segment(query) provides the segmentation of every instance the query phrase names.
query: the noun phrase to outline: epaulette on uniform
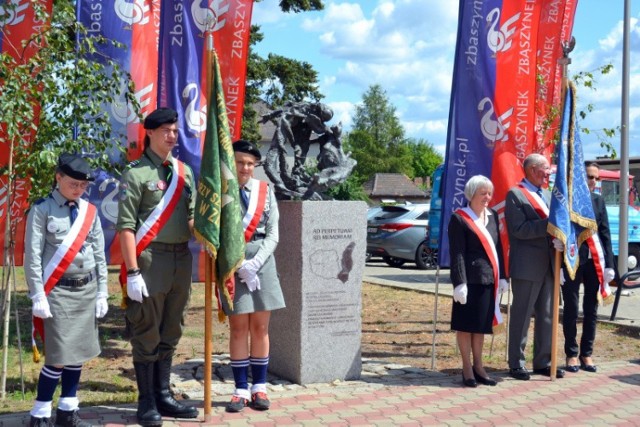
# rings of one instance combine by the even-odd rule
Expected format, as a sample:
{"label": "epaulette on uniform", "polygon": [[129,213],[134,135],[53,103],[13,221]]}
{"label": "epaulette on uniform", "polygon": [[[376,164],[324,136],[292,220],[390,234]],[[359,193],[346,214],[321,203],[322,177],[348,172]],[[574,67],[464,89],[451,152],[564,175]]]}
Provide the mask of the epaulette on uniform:
{"label": "epaulette on uniform", "polygon": [[134,167],[140,163],[140,159],[137,159],[131,162],[127,165],[127,169]]}
{"label": "epaulette on uniform", "polygon": [[38,205],[42,203],[47,199],[45,198],[41,198],[37,200],[34,203],[34,205]]}

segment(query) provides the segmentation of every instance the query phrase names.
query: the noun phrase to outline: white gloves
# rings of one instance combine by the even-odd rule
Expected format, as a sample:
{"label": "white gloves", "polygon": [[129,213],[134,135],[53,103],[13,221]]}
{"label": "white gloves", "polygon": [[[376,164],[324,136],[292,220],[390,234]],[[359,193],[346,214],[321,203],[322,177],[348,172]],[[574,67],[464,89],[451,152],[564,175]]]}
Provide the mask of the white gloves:
{"label": "white gloves", "polygon": [[145,281],[140,273],[136,274],[127,276],[127,295],[131,300],[142,303],[143,296],[147,297],[149,296]]}
{"label": "white gloves", "polygon": [[499,279],[498,286],[498,293],[502,294],[503,293],[507,292],[509,289],[509,282],[505,279]]}
{"label": "white gloves", "polygon": [[605,268],[604,271],[604,279],[605,283],[610,283],[615,277],[615,272],[613,268]]}
{"label": "white gloves", "polygon": [[244,260],[241,266],[237,272],[238,276],[247,286],[251,292],[261,289],[260,285],[260,281],[257,275],[258,270],[261,268],[262,264],[254,258],[250,260]]}
{"label": "white gloves", "polygon": [[50,308],[47,298],[44,292],[40,292],[31,297],[32,301],[32,310],[33,316],[44,319],[53,317]]}
{"label": "white gloves", "polygon": [[107,298],[108,297],[107,293],[103,292],[98,292],[97,295],[95,312],[96,316],[98,319],[102,318],[106,315],[108,311],[108,307]]}
{"label": "white gloves", "polygon": [[467,301],[467,297],[468,291],[467,284],[464,283],[459,285],[454,288],[453,297],[454,301],[464,305]]}
{"label": "white gloves", "polygon": [[555,237],[552,241],[553,246],[556,250],[560,252],[564,252],[565,248],[565,247],[564,243],[560,240],[556,238]]}
{"label": "white gloves", "polygon": [[565,274],[564,270],[561,270],[560,273],[559,278],[559,282],[561,286],[563,286],[565,282]]}

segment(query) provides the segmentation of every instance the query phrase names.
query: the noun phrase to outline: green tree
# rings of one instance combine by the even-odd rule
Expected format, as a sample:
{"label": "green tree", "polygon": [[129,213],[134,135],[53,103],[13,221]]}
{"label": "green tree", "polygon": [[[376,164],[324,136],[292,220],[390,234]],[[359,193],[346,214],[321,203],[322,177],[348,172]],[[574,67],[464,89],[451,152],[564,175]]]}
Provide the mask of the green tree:
{"label": "green tree", "polygon": [[361,182],[368,180],[376,173],[403,173],[411,178],[414,174],[412,158],[412,149],[405,139],[404,130],[396,114],[396,109],[390,102],[385,92],[378,83],[369,87],[368,91],[363,96],[363,102],[356,107],[353,130],[348,134],[345,143],[345,151],[352,151],[352,157],[358,161],[355,172]]}
{"label": "green tree", "polygon": [[279,4],[280,7],[283,12],[292,12],[296,13],[304,11],[323,10],[324,6],[322,0],[281,0]]}
{"label": "green tree", "polygon": [[430,177],[438,166],[443,163],[444,160],[442,155],[436,150],[432,144],[425,140],[421,139],[417,140],[411,138],[408,142],[412,152],[412,164],[414,172],[413,178],[417,177],[422,178]]}
{"label": "green tree", "polygon": [[[4,52],[0,57],[0,79],[2,83],[0,94],[0,125],[3,129],[1,144],[6,147],[13,146],[12,165],[12,177],[27,177],[31,182],[30,200],[41,197],[50,190],[53,172],[59,153],[66,151],[88,153],[93,166],[113,171],[108,152],[125,152],[124,142],[126,135],[113,134],[107,107],[117,101],[132,103],[135,112],[139,110],[130,76],[107,57],[105,63],[99,63],[96,55],[98,43],[110,43],[102,38],[88,37],[86,28],[76,21],[75,7],[73,0],[60,0],[55,2],[50,26],[41,26],[29,42],[35,53],[30,59],[20,58],[16,59]],[[39,2],[32,2],[40,22],[49,22],[49,17]],[[6,12],[16,4],[8,3],[4,7]],[[6,166],[0,173],[7,174]],[[82,42],[76,43],[77,35]],[[74,137],[74,127],[78,130]]]}

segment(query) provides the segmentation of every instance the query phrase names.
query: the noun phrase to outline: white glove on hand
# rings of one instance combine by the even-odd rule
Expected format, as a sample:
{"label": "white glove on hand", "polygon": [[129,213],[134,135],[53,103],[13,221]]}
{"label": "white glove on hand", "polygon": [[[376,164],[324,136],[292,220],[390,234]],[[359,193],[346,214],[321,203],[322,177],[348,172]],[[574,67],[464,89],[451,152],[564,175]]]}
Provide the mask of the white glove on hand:
{"label": "white glove on hand", "polygon": [[565,274],[564,270],[561,270],[560,273],[559,282],[561,286],[563,286],[565,282]]}
{"label": "white glove on hand", "polygon": [[503,293],[507,292],[509,289],[509,284],[508,280],[504,279],[499,279],[498,288],[498,293],[502,294]]}
{"label": "white glove on hand", "polygon": [[32,300],[32,312],[33,316],[44,319],[53,317],[50,308],[47,298],[44,292],[39,292],[31,298]]}
{"label": "white glove on hand", "polygon": [[453,297],[454,301],[464,305],[467,301],[467,297],[468,291],[467,284],[464,284],[464,283],[459,285],[454,288]]}
{"label": "white glove on hand", "polygon": [[131,300],[142,303],[143,299],[143,296],[147,297],[149,296],[145,281],[140,273],[135,275],[127,276],[127,295]]}
{"label": "white glove on hand", "polygon": [[250,292],[261,289],[259,277],[256,275],[246,280],[242,279],[247,286]]}
{"label": "white glove on hand", "polygon": [[605,268],[604,271],[604,279],[605,283],[610,283],[615,277],[615,272],[613,268]]}
{"label": "white glove on hand", "polygon": [[560,252],[564,252],[565,248],[565,247],[564,243],[560,240],[556,238],[555,237],[552,241],[552,243],[555,249]]}
{"label": "white glove on hand", "polygon": [[107,298],[108,297],[107,293],[103,292],[98,292],[97,294],[95,314],[98,319],[102,318],[106,315],[108,311],[108,307]]}

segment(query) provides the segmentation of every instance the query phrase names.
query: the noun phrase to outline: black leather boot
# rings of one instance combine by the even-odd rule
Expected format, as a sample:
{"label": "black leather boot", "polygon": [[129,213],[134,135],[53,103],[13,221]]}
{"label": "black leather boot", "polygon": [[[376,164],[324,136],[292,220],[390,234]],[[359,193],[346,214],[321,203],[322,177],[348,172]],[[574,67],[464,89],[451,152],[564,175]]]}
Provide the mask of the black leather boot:
{"label": "black leather boot", "polygon": [[50,418],[43,418],[31,416],[30,419],[30,427],[53,427],[53,423]]}
{"label": "black leather boot", "polygon": [[168,416],[176,418],[198,418],[198,412],[197,408],[185,405],[175,399],[171,393],[170,388],[170,374],[172,362],[172,358],[159,360],[154,363],[155,371],[155,395],[157,410],[164,416]]}
{"label": "black leather boot", "polygon": [[134,362],[134,366],[135,370],[139,396],[138,397],[138,405],[137,414],[138,423],[142,426],[162,426],[162,419],[160,414],[157,410],[154,395],[154,363],[150,362],[146,363]]}
{"label": "black leather boot", "polygon": [[58,427],[92,427],[92,424],[84,421],[78,416],[78,410],[68,411],[57,409],[56,413],[55,426]]}

